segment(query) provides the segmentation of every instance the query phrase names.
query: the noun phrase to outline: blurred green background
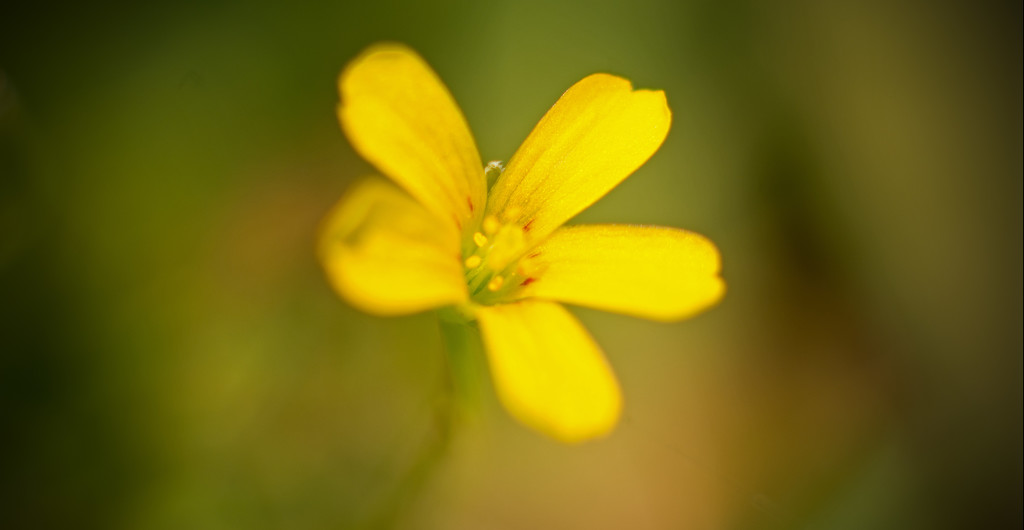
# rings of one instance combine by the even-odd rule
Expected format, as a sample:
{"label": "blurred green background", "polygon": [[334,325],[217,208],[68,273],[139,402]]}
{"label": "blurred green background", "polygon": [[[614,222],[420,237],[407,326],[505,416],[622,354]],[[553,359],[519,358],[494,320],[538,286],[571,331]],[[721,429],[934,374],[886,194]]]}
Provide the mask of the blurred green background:
{"label": "blurred green background", "polygon": [[[359,528],[388,515],[397,527],[416,529],[770,529],[1020,528],[1022,523],[1022,21],[1020,2],[662,0],[454,2],[99,2],[6,5],[0,12],[0,418],[0,528],[277,529]],[[349,148],[335,121],[336,74],[362,48],[380,40],[401,40],[418,50],[441,75],[464,110],[485,160],[506,160],[560,93],[588,73],[605,71],[666,92],[674,115],[673,130],[655,158],[576,221],[650,223],[684,227],[707,235],[721,247],[729,293],[718,307],[688,322],[666,325],[584,310],[575,311],[606,350],[625,388],[626,416],[611,438],[577,447],[560,446],[512,422],[486,386],[479,412],[457,430],[435,472],[404,505],[387,501],[431,436],[432,413],[445,382],[440,337],[433,314],[381,320],[348,308],[329,288],[312,253],[317,223],[352,181],[374,171]]]}

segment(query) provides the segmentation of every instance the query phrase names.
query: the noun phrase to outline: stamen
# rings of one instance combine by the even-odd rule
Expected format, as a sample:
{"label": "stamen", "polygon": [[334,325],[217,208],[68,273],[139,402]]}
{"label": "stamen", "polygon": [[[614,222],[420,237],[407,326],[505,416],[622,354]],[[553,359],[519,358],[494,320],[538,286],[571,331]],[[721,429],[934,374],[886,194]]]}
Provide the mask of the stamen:
{"label": "stamen", "polygon": [[476,301],[484,303],[493,303],[505,294],[508,287],[530,284],[537,275],[537,265],[522,257],[527,249],[524,230],[518,217],[522,209],[518,207],[512,207],[496,214],[486,214],[482,220],[479,231],[472,233],[473,245],[466,249],[462,262],[465,267],[464,273],[469,291]]}
{"label": "stamen", "polygon": [[523,212],[521,208],[517,206],[510,206],[502,213],[502,217],[508,222],[517,221],[519,216]]}
{"label": "stamen", "polygon": [[500,227],[500,223],[497,218],[493,215],[489,215],[484,219],[483,224],[483,231],[488,235],[492,235],[497,232]]}

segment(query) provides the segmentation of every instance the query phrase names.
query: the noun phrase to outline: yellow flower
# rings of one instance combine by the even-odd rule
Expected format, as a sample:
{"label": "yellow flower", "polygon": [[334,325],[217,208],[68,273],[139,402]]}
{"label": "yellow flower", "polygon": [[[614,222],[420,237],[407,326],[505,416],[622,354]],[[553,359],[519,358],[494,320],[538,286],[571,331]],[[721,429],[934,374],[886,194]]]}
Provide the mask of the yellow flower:
{"label": "yellow flower", "polygon": [[[608,192],[652,156],[668,133],[671,117],[663,91],[633,90],[629,81],[609,74],[591,74],[568,89],[540,121],[504,169],[483,165],[464,117],[441,80],[416,53],[402,45],[373,46],[349,64],[339,77],[341,126],[354,148],[399,187],[377,178],[363,181],[350,190],[326,218],[318,252],[333,287],[354,306],[377,315],[398,315],[451,306],[479,323],[497,393],[508,411],[522,423],[565,442],[584,441],[610,432],[622,409],[620,388],[599,346],[559,301],[663,321],[681,320],[715,304],[724,293],[719,254],[712,243],[698,234],[673,228],[617,225],[561,226]],[[501,173],[488,191],[487,173]]]}

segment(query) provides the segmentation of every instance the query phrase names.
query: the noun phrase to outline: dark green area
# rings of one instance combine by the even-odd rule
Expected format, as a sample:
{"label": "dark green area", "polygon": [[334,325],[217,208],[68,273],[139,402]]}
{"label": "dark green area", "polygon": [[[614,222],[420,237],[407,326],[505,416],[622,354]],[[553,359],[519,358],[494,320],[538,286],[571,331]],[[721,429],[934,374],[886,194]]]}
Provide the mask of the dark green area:
{"label": "dark green area", "polygon": [[[670,433],[675,402],[649,403],[671,393],[663,374],[711,380],[706,424],[690,425],[720,441],[728,478],[706,486],[725,497],[714,520],[733,528],[1019,528],[1022,523],[1022,132],[1021,5],[1009,2],[813,2],[809,1],[433,2],[167,2],[10,5],[0,14],[0,528],[346,528],[372,519],[432,432],[430,424],[445,367],[436,320],[430,315],[384,320],[357,313],[332,294],[312,254],[317,223],[350,182],[374,171],[350,149],[335,122],[336,76],[346,62],[372,42],[395,39],[415,47],[439,72],[464,110],[485,160],[506,160],[559,93],[586,74],[604,70],[666,92],[675,119],[666,145],[647,165],[578,221],[667,224],[706,233],[721,248],[729,293],[722,305],[700,319],[666,328],[581,312],[623,378],[629,415],[661,418],[653,431]],[[494,467],[424,485],[428,500],[394,518],[399,527],[432,528],[472,521],[494,528],[559,527],[581,516],[569,497],[575,467],[552,469],[518,482]],[[521,461],[526,470],[561,450],[542,439],[478,434],[516,432],[489,397],[474,441],[491,448],[487,462]],[[656,500],[673,496],[670,479],[692,475],[666,450],[665,475],[613,472],[602,480],[651,495],[639,528],[690,520]],[[615,439],[573,452],[613,463],[646,452],[625,423]],[[484,516],[511,492],[522,496],[521,514]],[[598,513],[635,502],[625,495],[584,500]],[[561,494],[541,503],[528,494],[546,483]],[[740,425],[730,430],[713,421],[720,413]],[[460,480],[492,486],[471,495]]]}

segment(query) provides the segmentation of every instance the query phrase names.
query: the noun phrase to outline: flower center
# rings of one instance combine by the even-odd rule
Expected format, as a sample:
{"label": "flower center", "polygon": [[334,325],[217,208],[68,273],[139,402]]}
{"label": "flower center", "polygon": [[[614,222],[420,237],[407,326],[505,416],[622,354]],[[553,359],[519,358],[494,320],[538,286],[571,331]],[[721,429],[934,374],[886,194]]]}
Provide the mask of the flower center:
{"label": "flower center", "polygon": [[[474,301],[483,304],[490,304],[503,300],[515,289],[532,281],[530,259],[522,256],[528,250],[524,228],[512,222],[503,223],[494,215],[489,215],[484,218],[479,230],[473,234],[472,241],[464,253],[465,277],[470,294]],[[507,218],[515,218],[515,215],[506,215]]]}

